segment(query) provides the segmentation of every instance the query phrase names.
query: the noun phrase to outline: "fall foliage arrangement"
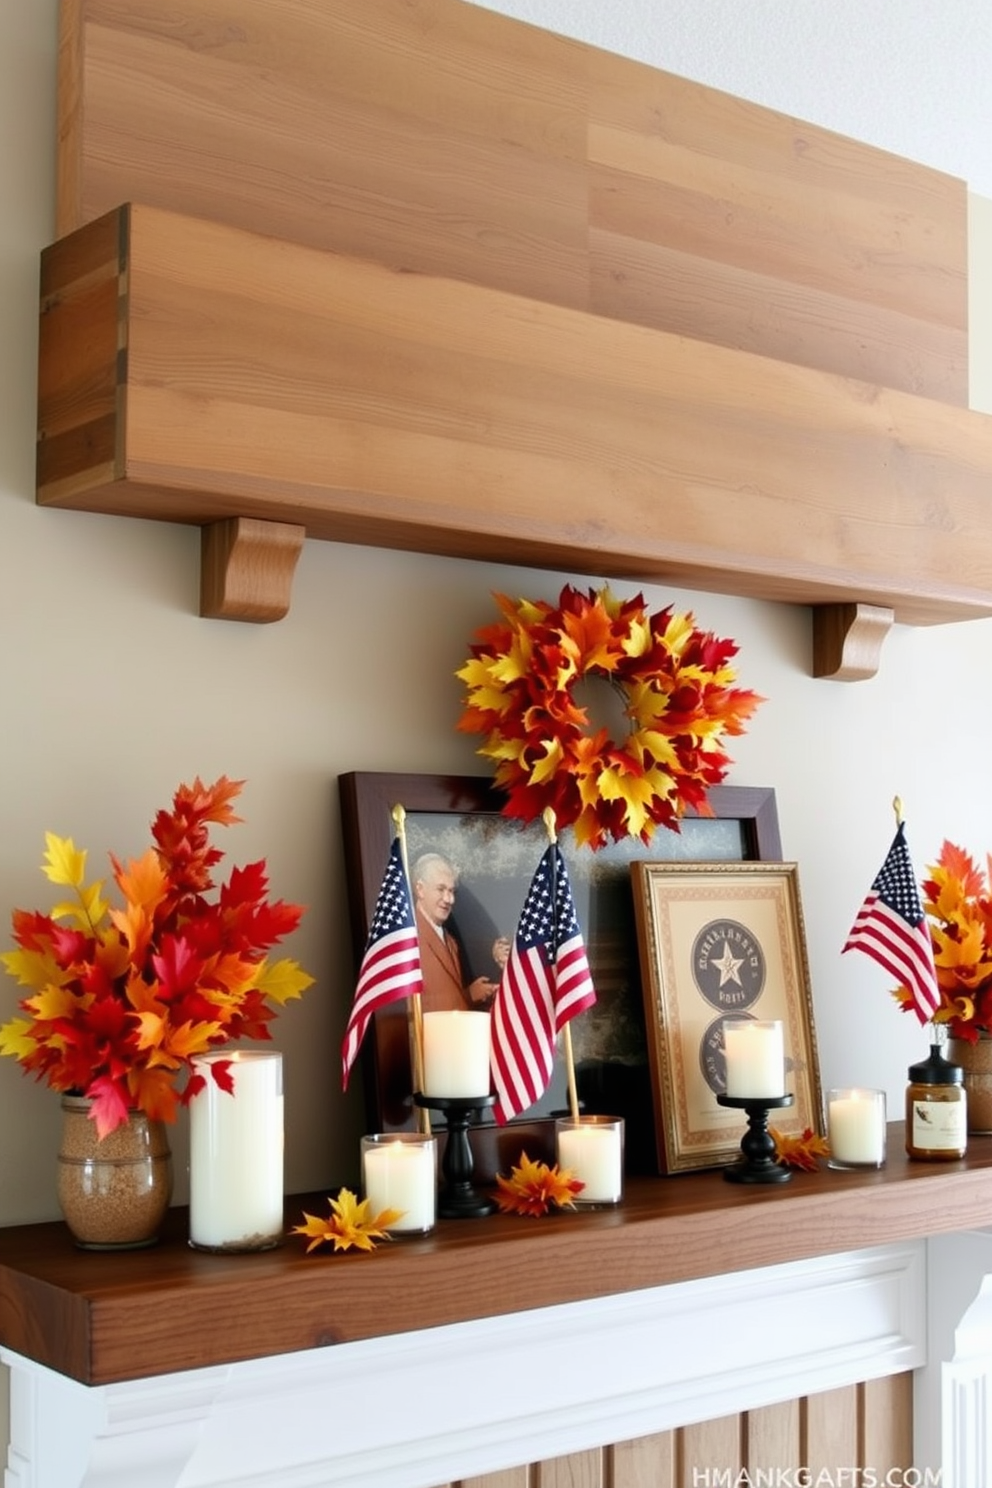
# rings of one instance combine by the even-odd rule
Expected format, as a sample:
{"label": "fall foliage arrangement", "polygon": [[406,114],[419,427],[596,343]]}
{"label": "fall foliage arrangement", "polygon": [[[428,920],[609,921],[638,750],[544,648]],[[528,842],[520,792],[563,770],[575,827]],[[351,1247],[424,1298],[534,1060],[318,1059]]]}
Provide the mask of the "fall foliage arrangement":
{"label": "fall foliage arrangement", "polygon": [[[992,1031],[992,857],[987,856],[984,870],[961,848],[945,840],[936,863],[928,865],[922,887],[922,903],[928,924],[941,1003],[933,1015],[934,1022],[945,1026],[951,1036],[975,1043],[982,1032]],[[914,1004],[908,988],[899,987],[893,994],[904,1009],[913,1010]]]}
{"label": "fall foliage arrangement", "polygon": [[[504,814],[530,823],[551,807],[559,829],[574,826],[576,843],[596,848],[631,835],[647,843],[658,825],[676,830],[687,806],[707,816],[707,791],[722,780],[731,761],[720,744],[724,735],[739,735],[761,699],[756,693],[733,686],[736,643],[697,629],[691,613],[676,614],[671,606],[651,615],[641,595],[621,602],[606,587],[584,593],[566,584],[556,604],[494,596],[504,619],[477,632],[468,662],[456,673],[468,689],[459,730],[485,736],[477,753],[495,762],[495,783],[508,794]],[[594,729],[576,687],[596,677],[618,690],[629,729],[623,741],[613,741],[606,728]]]}
{"label": "fall foliage arrangement", "polygon": [[[78,1091],[93,1101],[92,1114],[101,1138],[126,1121],[129,1111],[141,1110],[151,1118],[170,1121],[205,1081],[192,1070],[192,1057],[243,1038],[266,1040],[277,1007],[301,994],[314,980],[290,958],[271,963],[266,954],[299,925],[303,907],[269,899],[265,860],[233,869],[212,900],[205,897],[216,887],[212,872],[224,855],[210,843],[209,827],[238,823],[230,805],[245,783],[222,777],[208,787],[197,780],[176,790],[171,811],[159,810],[151,826],[153,844],[140,858],[124,863],[110,854],[111,873],[123,903],[113,908],[104,897],[104,879],[86,883],[86,851],[48,832],[42,870],[52,883],[72,893],[48,912],[14,910],[11,921],[16,949],[0,956],[8,973],[33,992],[19,1003],[23,1014],[0,1026],[0,1053],[17,1058],[26,1070],[58,1092]],[[233,1089],[228,1062],[215,1061],[213,1076],[224,1089]],[[177,1090],[177,1076],[188,1074],[183,1091]]]}

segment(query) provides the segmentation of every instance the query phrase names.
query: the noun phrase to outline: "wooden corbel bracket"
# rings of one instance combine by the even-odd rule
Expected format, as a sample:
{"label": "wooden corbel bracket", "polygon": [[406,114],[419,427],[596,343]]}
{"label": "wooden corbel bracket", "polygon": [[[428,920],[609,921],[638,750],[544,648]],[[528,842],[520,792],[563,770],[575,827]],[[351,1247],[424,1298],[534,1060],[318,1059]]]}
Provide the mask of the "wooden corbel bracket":
{"label": "wooden corbel bracket", "polygon": [[813,605],[813,676],[841,681],[865,680],[875,676],[878,669],[882,644],[894,620],[894,611],[889,607],[860,603]]}
{"label": "wooden corbel bracket", "polygon": [[305,526],[239,517],[220,520],[203,526],[201,534],[201,564],[200,613],[202,617],[265,623],[282,619],[289,612],[293,574],[306,534]]}

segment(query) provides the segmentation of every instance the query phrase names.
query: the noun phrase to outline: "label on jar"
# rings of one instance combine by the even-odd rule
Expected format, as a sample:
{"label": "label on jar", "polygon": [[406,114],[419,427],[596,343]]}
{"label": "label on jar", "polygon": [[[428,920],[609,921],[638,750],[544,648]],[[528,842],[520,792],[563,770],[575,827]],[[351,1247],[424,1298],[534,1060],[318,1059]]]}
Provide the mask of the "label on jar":
{"label": "label on jar", "polygon": [[966,1142],[966,1108],[964,1100],[946,1101],[914,1100],[912,1102],[912,1146],[917,1149],[946,1151],[964,1149]]}

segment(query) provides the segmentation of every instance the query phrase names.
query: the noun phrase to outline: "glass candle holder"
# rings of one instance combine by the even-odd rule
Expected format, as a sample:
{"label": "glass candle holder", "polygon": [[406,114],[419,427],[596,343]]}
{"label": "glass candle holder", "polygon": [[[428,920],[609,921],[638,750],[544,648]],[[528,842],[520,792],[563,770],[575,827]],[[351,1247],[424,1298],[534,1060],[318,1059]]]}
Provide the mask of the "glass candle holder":
{"label": "glass candle holder", "polygon": [[363,1136],[361,1140],[361,1156],[363,1192],[373,1216],[388,1208],[401,1211],[401,1217],[388,1227],[393,1235],[428,1233],[436,1224],[437,1196],[437,1136],[417,1132],[396,1132]]}
{"label": "glass candle holder", "polygon": [[610,1205],[619,1203],[623,1196],[624,1119],[605,1115],[590,1115],[577,1118],[556,1118],[556,1155],[559,1168],[570,1170],[573,1176],[586,1186],[573,1200],[577,1206]]}
{"label": "glass candle holder", "polygon": [[827,1166],[837,1169],[878,1168],[884,1165],[886,1142],[886,1094],[881,1090],[857,1088],[836,1088],[827,1091],[827,1132],[830,1151]]}
{"label": "glass candle holder", "polygon": [[[190,1152],[190,1244],[196,1248],[217,1251],[258,1251],[279,1245],[283,1235],[283,1151],[284,1145],[282,1055],[266,1051],[225,1051],[196,1056],[192,1065],[207,1081],[189,1103]],[[233,1093],[218,1086],[209,1067],[220,1060],[229,1062]]]}

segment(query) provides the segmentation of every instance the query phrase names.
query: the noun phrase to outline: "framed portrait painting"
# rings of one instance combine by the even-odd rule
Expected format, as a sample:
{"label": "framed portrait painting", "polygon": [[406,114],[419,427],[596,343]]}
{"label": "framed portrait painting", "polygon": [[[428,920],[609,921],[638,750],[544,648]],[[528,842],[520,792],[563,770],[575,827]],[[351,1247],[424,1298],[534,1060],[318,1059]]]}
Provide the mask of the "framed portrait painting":
{"label": "framed portrait painting", "polygon": [[[623,1115],[626,1123],[625,1161],[629,1172],[658,1172],[659,1160],[630,875],[631,863],[640,859],[746,861],[776,859],[782,855],[774,793],[770,788],[721,786],[709,792],[714,817],[686,816],[679,833],[659,829],[648,848],[635,838],[597,850],[576,849],[567,831],[560,839],[597,992],[597,1005],[571,1022],[579,1099],[587,1113]],[[360,961],[394,833],[393,807],[404,807],[408,856],[412,865],[425,852],[440,853],[458,872],[450,926],[459,938],[465,977],[499,975],[492,958],[496,940],[514,933],[526,892],[547,840],[540,824],[528,826],[502,815],[503,797],[486,777],[352,772],[338,778],[355,968]],[[416,1127],[406,1003],[378,1011],[362,1047],[367,1129],[382,1132]],[[472,1148],[480,1180],[510,1169],[524,1149],[534,1160],[554,1161],[554,1114],[567,1108],[566,1074],[559,1060],[549,1090],[538,1106],[501,1129],[489,1120],[473,1130]]]}
{"label": "framed portrait painting", "polygon": [[632,874],[648,1047],[660,1165],[668,1173],[721,1165],[738,1158],[744,1128],[740,1112],[719,1105],[715,1097],[726,1092],[724,1025],[729,1018],[779,1021],[783,1025],[786,1091],[794,1096],[794,1105],[774,1111],[771,1125],[788,1134],[822,1130],[821,1094],[797,866],[793,863],[669,863],[641,861],[633,865]]}

